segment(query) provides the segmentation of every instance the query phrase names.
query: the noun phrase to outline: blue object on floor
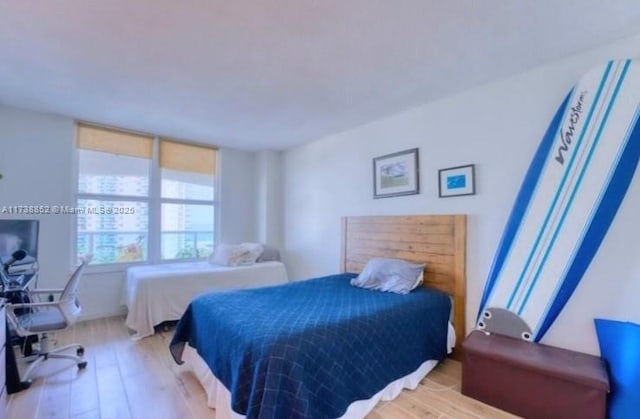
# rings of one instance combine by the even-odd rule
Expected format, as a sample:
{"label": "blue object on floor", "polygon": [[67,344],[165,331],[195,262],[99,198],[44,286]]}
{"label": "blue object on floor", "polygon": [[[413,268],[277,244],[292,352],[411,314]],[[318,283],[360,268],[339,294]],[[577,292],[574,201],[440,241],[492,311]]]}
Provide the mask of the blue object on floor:
{"label": "blue object on floor", "polygon": [[633,419],[638,418],[638,410],[640,406],[640,325],[632,323],[601,319],[594,319],[602,358],[606,361],[610,377],[611,392],[608,405],[608,412],[611,419]]}

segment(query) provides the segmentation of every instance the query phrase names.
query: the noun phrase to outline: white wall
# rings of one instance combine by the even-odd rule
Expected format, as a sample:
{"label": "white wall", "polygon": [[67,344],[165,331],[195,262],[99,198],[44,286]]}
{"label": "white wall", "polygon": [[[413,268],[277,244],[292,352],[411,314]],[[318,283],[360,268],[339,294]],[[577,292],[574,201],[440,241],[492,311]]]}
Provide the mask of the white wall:
{"label": "white wall", "polygon": [[220,156],[220,234],[219,238],[222,243],[237,243],[257,240],[256,221],[256,157],[255,153],[241,151],[229,149],[220,149]]}
{"label": "white wall", "polygon": [[263,243],[266,243],[277,248],[281,248],[283,243],[282,238],[283,229],[282,222],[283,200],[282,153],[277,151],[269,151],[257,152],[257,171],[256,175],[257,195],[258,227],[258,240]]}
{"label": "white wall", "polygon": [[[473,325],[483,287],[499,240],[517,191],[534,152],[553,114],[572,85],[584,72],[610,58],[640,57],[640,36],[528,71],[517,76],[468,91],[335,135],[287,151],[284,156],[285,182],[284,224],[285,228],[285,253],[291,279],[302,278],[337,272],[339,267],[340,217],[345,215],[447,213],[468,213],[468,295],[467,328]],[[549,343],[593,353],[598,351],[592,318],[600,316],[640,321],[640,306],[632,300],[640,293],[640,246],[637,242],[640,230],[636,217],[640,212],[640,181],[637,175],[616,219],[596,258],[573,297],[544,340]],[[372,158],[412,147],[420,147],[421,191],[419,195],[373,200],[372,195]],[[477,195],[468,197],[438,199],[437,169],[472,163],[476,165]]]}
{"label": "white wall", "polygon": [[[76,180],[73,173],[75,126],[71,118],[26,111],[0,105],[0,172],[5,176],[0,182],[0,209],[6,205],[64,205],[75,206]],[[220,157],[221,174],[220,183],[220,209],[221,213],[220,240],[229,242],[256,241],[255,153],[222,149]],[[39,287],[60,287],[65,284],[73,267],[72,254],[74,240],[72,229],[76,219],[71,215],[47,215],[43,216],[25,216],[13,218],[38,218],[40,222],[39,248],[40,276]],[[80,298],[83,304],[83,318],[93,318],[121,314],[120,297],[125,272],[114,272],[88,272],[81,283]],[[0,218],[10,218],[5,214],[0,214]]]}
{"label": "white wall", "polygon": [[[0,172],[5,176],[0,182],[0,207],[14,205],[73,205],[74,193],[71,180],[74,125],[71,119],[52,115],[38,114],[7,107],[0,106]],[[11,216],[0,212],[0,218],[40,219],[39,248],[39,263],[42,271],[41,284],[48,287],[63,284],[70,268],[69,263],[70,259],[68,249],[72,240],[69,225],[72,215],[23,215]]]}

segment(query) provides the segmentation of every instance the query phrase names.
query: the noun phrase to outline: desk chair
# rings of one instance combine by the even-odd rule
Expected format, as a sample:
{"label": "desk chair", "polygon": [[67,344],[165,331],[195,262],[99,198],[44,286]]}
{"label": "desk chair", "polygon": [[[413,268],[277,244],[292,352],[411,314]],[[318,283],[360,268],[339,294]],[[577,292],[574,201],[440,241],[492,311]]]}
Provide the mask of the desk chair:
{"label": "desk chair", "polygon": [[[36,366],[49,358],[64,358],[74,360],[80,369],[86,368],[87,364],[83,357],[85,348],[76,343],[56,348],[50,346],[48,334],[68,328],[75,324],[81,311],[81,307],[77,298],[79,281],[90,258],[85,258],[72,275],[63,289],[35,289],[27,292],[33,302],[33,296],[42,295],[60,294],[59,299],[48,302],[10,303],[6,306],[8,320],[20,337],[39,336],[40,350],[34,353],[35,358],[20,378],[24,388],[28,387],[30,381],[29,377]],[[61,353],[70,349],[76,349],[76,354]],[[20,310],[25,314],[18,314],[15,310]]]}

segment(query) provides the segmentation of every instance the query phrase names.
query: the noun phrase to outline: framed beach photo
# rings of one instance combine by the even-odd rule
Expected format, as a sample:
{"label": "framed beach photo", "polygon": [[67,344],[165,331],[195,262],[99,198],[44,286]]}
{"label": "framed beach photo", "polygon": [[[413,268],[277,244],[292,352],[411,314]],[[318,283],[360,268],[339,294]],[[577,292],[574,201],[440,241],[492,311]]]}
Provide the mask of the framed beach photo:
{"label": "framed beach photo", "polygon": [[475,195],[475,168],[473,164],[469,165],[448,168],[439,170],[438,174],[439,182],[439,197],[449,197],[469,195]]}
{"label": "framed beach photo", "polygon": [[374,158],[373,161],[373,173],[374,199],[415,194],[419,194],[419,168],[418,149],[416,148]]}

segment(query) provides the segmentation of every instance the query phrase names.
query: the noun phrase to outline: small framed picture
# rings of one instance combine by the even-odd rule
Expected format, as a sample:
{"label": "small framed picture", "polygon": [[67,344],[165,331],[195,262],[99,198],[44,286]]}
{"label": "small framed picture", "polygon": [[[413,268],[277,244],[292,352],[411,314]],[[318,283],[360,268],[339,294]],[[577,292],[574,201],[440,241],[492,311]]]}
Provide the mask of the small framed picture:
{"label": "small framed picture", "polygon": [[473,164],[469,165],[448,168],[439,170],[439,197],[449,197],[469,195],[475,195],[475,169]]}
{"label": "small framed picture", "polygon": [[415,194],[419,194],[419,166],[418,149],[416,148],[374,158],[373,161],[373,177],[374,199]]}

